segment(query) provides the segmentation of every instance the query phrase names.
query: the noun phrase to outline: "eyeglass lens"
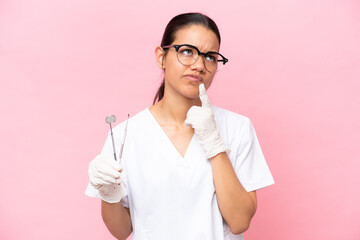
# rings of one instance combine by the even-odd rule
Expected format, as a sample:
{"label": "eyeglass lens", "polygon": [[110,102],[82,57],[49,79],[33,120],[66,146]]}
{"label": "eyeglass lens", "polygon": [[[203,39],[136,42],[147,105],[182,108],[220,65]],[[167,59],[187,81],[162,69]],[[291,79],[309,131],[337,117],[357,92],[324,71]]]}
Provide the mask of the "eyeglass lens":
{"label": "eyeglass lens", "polygon": [[[177,53],[177,57],[180,62],[184,65],[191,65],[195,63],[198,60],[199,56],[197,49],[194,48],[189,46],[182,46],[178,49]],[[213,53],[209,53],[204,55],[204,62],[205,66],[208,71],[213,72],[217,71],[223,66],[223,62],[218,60],[223,60],[223,59],[219,54]]]}

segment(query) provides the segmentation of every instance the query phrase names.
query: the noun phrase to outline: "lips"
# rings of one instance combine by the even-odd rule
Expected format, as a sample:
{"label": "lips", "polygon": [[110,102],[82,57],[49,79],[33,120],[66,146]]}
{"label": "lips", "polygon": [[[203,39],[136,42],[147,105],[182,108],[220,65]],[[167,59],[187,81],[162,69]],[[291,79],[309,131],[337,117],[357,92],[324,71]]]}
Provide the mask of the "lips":
{"label": "lips", "polygon": [[185,75],[185,77],[191,81],[198,82],[199,82],[203,81],[202,77],[196,75],[188,74],[190,75]]}

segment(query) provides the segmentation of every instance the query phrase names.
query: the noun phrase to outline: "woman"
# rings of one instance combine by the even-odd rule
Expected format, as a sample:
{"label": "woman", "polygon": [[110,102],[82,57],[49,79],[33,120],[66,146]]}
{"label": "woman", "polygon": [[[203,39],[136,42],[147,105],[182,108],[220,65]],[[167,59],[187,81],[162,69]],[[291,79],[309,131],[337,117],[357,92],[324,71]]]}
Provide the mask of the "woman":
{"label": "woman", "polygon": [[[157,63],[164,73],[164,80],[155,98],[154,105],[148,108],[129,119],[121,165],[113,160],[111,137],[108,138],[101,154],[90,163],[89,170],[90,183],[87,190],[88,195],[102,198],[102,217],[110,232],[118,239],[125,239],[133,232],[132,240],[157,239],[205,240],[243,239],[242,233],[248,229],[251,220],[255,213],[257,204],[256,190],[274,183],[264,158],[254,130],[249,119],[243,116],[211,105],[205,91],[210,87],[217,70],[228,61],[219,51],[221,38],[216,24],[208,17],[199,13],[180,14],[173,18],[166,27],[161,44],[155,51]],[[126,125],[124,121],[113,129],[117,145],[122,142]]]}

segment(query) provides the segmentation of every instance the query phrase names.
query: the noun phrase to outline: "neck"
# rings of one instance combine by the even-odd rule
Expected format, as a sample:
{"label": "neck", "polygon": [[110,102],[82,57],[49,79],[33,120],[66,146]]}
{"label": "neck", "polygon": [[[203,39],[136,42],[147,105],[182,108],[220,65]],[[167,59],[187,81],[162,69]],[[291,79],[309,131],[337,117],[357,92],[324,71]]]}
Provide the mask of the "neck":
{"label": "neck", "polygon": [[157,115],[161,115],[163,117],[161,117],[163,121],[172,122],[176,124],[183,125],[187,115],[188,110],[193,106],[196,105],[200,107],[201,103],[199,98],[195,99],[191,99],[185,98],[181,96],[170,94],[165,94],[163,98],[157,103],[150,108],[153,113]]}

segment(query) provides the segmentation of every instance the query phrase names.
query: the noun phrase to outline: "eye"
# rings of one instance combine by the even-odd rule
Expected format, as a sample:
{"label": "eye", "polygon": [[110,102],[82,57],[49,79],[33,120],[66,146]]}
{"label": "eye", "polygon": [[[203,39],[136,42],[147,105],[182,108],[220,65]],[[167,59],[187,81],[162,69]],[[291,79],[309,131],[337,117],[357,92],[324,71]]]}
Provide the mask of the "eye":
{"label": "eye", "polygon": [[216,54],[207,54],[205,59],[208,61],[212,62],[216,62],[218,58]]}
{"label": "eye", "polygon": [[188,48],[184,49],[181,49],[181,54],[188,55],[189,56],[193,55],[193,50]]}

